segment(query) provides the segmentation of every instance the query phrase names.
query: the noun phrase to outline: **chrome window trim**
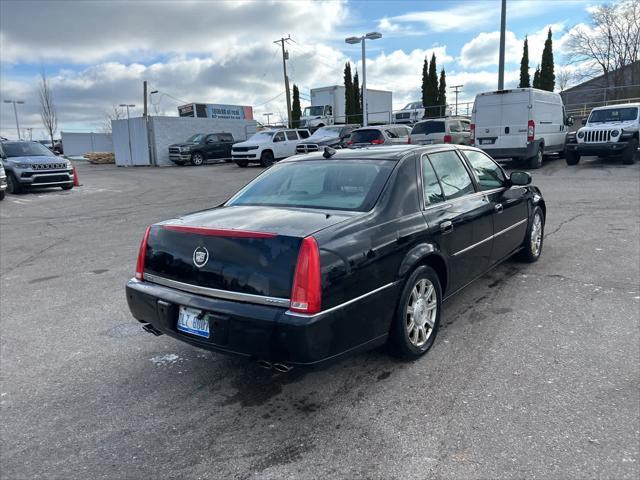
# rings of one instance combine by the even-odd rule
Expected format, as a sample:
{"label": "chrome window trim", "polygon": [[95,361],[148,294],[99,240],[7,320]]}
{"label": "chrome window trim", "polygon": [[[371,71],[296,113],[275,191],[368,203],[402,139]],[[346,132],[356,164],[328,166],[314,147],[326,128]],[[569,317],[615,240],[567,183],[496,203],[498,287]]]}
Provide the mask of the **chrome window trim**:
{"label": "chrome window trim", "polygon": [[511,230],[528,221],[528,219],[526,218],[486,238],[459,251],[453,254],[453,256],[457,256],[462,254],[474,248],[507,232]]}
{"label": "chrome window trim", "polygon": [[291,316],[305,318],[313,318],[345,307],[351,304],[361,300],[367,297],[397,284],[397,282],[392,282],[383,286],[338,305],[314,314],[307,314],[295,312],[289,310],[284,314]]}
{"label": "chrome window trim", "polygon": [[257,295],[223,290],[189,284],[169,279],[151,274],[145,273],[144,278],[146,281],[188,292],[213,298],[251,303],[264,305],[286,307],[290,307],[290,299],[275,297]]}

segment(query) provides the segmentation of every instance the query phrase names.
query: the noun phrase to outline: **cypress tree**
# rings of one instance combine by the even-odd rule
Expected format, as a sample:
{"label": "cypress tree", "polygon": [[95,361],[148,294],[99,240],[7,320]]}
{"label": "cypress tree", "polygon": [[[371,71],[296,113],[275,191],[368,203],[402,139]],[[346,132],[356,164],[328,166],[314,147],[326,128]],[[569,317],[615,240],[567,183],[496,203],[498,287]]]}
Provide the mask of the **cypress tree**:
{"label": "cypress tree", "polygon": [[553,92],[555,85],[554,62],[552,46],[552,32],[549,28],[547,38],[545,42],[542,57],[539,78],[539,88]]}
{"label": "cypress tree", "polygon": [[291,116],[292,118],[292,128],[297,128],[300,123],[300,119],[302,115],[299,94],[299,89],[295,83],[293,86],[293,91],[292,112]]}
{"label": "cypress tree", "polygon": [[[428,102],[428,76],[429,64],[427,59],[425,55],[422,72],[422,83],[421,87],[422,97],[422,101],[423,107],[426,107]],[[424,115],[426,118],[426,109]]]}
{"label": "cypress tree", "polygon": [[441,70],[438,88],[437,105],[440,105],[439,112],[439,116],[446,116],[446,107],[447,103],[446,96],[446,74],[444,68]]}
{"label": "cypress tree", "polygon": [[345,114],[346,116],[345,123],[350,123],[353,119],[351,116],[355,114],[353,100],[353,78],[352,78],[350,62],[346,62],[344,72],[345,99]]}
{"label": "cypress tree", "polygon": [[538,66],[535,71],[534,73],[533,82],[533,88],[537,88],[539,89],[541,88],[540,83],[540,66]]}
{"label": "cypress tree", "polygon": [[427,105],[425,105],[425,116],[430,117],[438,116],[438,109],[433,107],[438,106],[438,77],[437,70],[435,53],[433,53],[429,65],[428,76]]}
{"label": "cypress tree", "polygon": [[359,82],[359,78],[357,68],[353,80],[353,100],[355,107],[355,112],[356,114],[354,122],[348,122],[351,123],[355,123],[362,124],[363,114],[363,110],[362,99]]}
{"label": "cypress tree", "polygon": [[520,79],[519,88],[527,88],[531,87],[530,81],[529,68],[528,42],[527,36],[525,37],[523,48],[523,53],[520,65]]}

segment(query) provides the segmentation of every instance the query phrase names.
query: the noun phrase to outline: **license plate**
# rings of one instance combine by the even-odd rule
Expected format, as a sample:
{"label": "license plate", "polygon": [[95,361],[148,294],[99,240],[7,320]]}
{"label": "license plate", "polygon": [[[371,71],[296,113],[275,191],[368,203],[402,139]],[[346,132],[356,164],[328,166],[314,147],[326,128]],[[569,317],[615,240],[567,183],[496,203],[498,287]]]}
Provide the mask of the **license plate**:
{"label": "license plate", "polygon": [[181,306],[179,310],[179,314],[177,324],[177,329],[180,331],[202,337],[209,338],[210,335],[209,324],[208,320],[201,310],[194,309]]}
{"label": "license plate", "polygon": [[493,144],[493,140],[491,139],[481,139],[480,142],[481,145],[489,144]]}
{"label": "license plate", "polygon": [[421,144],[426,145],[428,145],[433,144],[433,140],[425,140],[421,142]]}

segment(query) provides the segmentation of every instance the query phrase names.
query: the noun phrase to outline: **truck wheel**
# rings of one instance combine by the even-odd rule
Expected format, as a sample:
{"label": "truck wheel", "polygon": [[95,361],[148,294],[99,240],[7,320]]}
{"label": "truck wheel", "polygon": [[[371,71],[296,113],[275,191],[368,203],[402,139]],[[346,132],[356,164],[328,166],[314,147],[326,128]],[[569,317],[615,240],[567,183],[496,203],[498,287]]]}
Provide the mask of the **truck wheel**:
{"label": "truck wheel", "polygon": [[580,159],[580,155],[576,152],[572,151],[567,151],[565,154],[565,160],[567,165],[577,165]]}
{"label": "truck wheel", "polygon": [[543,148],[544,147],[540,146],[535,156],[528,159],[528,167],[531,169],[537,169],[541,167],[543,163]]}
{"label": "truck wheel", "polygon": [[194,166],[201,166],[204,162],[204,158],[203,154],[199,153],[194,153],[191,158],[191,164]]}
{"label": "truck wheel", "polygon": [[246,161],[236,161],[237,165],[241,168],[246,168],[248,166],[248,162]]}
{"label": "truck wheel", "polygon": [[7,172],[7,191],[12,194],[18,194],[22,192],[22,188],[15,178],[14,174],[10,172]]}
{"label": "truck wheel", "polygon": [[632,138],[628,143],[627,148],[623,154],[623,163],[629,165],[634,163],[638,156],[638,139]]}
{"label": "truck wheel", "polygon": [[274,161],[274,157],[272,152],[270,151],[264,151],[261,156],[261,158],[260,162],[262,167],[269,167],[272,165]]}

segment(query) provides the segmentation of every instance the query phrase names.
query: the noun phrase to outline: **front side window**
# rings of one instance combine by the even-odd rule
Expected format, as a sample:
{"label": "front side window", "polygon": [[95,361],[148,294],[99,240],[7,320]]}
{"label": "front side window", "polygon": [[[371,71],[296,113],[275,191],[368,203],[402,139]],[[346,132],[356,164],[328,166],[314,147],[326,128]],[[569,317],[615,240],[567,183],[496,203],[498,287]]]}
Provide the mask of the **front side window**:
{"label": "front side window", "polygon": [[503,187],[506,180],[506,177],[502,169],[486,155],[481,152],[470,150],[465,150],[464,153],[468,160],[477,178],[481,190],[488,190]]}
{"label": "front side window", "polygon": [[422,179],[425,202],[428,204],[435,204],[444,201],[444,196],[440,184],[431,164],[427,156],[425,155],[421,158],[422,166]]}
{"label": "front side window", "polygon": [[439,179],[446,199],[448,200],[458,198],[471,193],[475,191],[472,180],[463,164],[462,160],[454,150],[432,153],[428,156]]}
{"label": "front side window", "polygon": [[275,134],[273,141],[276,142],[281,142],[285,140],[285,137],[283,132],[277,132],[279,133]]}
{"label": "front side window", "polygon": [[288,140],[298,140],[298,137],[296,132],[294,131],[286,131],[286,136]]}

